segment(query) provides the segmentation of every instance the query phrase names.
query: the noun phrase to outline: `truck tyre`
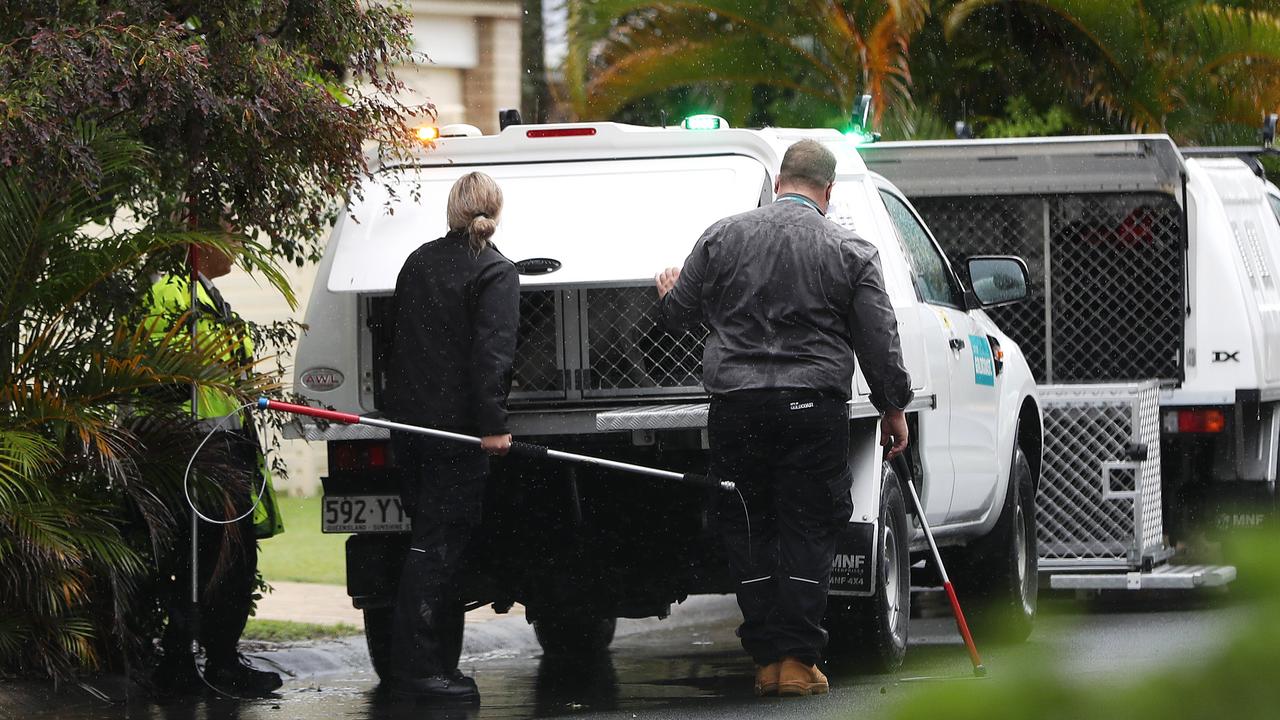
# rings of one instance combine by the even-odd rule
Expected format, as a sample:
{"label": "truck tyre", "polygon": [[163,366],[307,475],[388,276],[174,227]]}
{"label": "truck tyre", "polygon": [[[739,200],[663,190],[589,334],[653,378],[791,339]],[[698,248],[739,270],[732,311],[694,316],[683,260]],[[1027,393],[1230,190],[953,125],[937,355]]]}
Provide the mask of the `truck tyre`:
{"label": "truck tyre", "polygon": [[948,554],[948,571],[955,589],[980,641],[985,637],[999,642],[1019,643],[1027,640],[1033,628],[1037,607],[1038,581],[1038,549],[1036,531],[1035,485],[1030,466],[1022,449],[1018,447],[1015,452],[1009,487],[1000,518],[990,534]]}
{"label": "truck tyre", "polygon": [[391,663],[390,659],[393,629],[394,606],[383,606],[381,607],[368,607],[363,609],[365,635],[369,654],[374,671],[382,681],[390,680]]}
{"label": "truck tyre", "polygon": [[542,615],[532,623],[536,637],[543,651],[545,657],[589,657],[607,652],[613,639],[616,627],[616,618],[602,618],[589,615],[579,616],[566,614]]}
{"label": "truck tyre", "polygon": [[858,665],[872,672],[892,672],[901,666],[906,655],[910,609],[910,570],[909,547],[910,537],[904,495],[897,475],[889,465],[884,464],[876,542],[877,562],[875,594],[864,598],[829,597],[825,624],[830,636],[829,652],[832,656],[855,661]]}

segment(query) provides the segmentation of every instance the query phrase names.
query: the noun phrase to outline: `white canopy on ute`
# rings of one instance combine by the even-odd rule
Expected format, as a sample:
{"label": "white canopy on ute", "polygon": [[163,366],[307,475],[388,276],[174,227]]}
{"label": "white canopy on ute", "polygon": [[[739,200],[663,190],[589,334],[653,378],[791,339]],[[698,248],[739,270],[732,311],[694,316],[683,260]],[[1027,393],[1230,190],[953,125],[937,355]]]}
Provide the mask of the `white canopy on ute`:
{"label": "white canopy on ute", "polygon": [[548,285],[645,282],[667,266],[681,266],[702,231],[719,219],[757,207],[767,194],[766,169],[759,160],[737,154],[678,157],[497,164],[409,168],[393,171],[390,198],[385,175],[365,184],[362,200],[349,210],[350,221],[343,223],[328,282],[330,292],[393,292],[399,271],[411,251],[446,233],[446,202],[451,185],[464,174],[479,169],[493,176],[503,190],[504,206],[494,244],[512,261],[547,257],[562,264],[559,270],[545,274],[521,276],[523,285]]}
{"label": "white canopy on ute", "polygon": [[971,140],[886,142],[860,146],[859,152],[868,167],[889,179],[910,197],[961,195],[1020,194],[1076,192],[1154,191],[1181,196],[1181,183],[1185,168],[1177,147],[1167,135],[1135,135]]}

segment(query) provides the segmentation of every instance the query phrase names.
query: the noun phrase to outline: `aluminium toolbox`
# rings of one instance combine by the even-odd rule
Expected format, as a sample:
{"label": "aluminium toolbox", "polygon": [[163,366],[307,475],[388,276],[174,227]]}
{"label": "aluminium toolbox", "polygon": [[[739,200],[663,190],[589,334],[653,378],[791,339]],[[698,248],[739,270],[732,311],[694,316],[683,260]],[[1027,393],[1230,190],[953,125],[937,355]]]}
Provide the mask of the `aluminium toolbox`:
{"label": "aluminium toolbox", "polygon": [[1044,451],[1041,481],[1037,502],[1037,517],[1040,571],[1048,574],[1052,589],[1092,590],[1115,589],[1190,589],[1225,585],[1235,578],[1234,566],[1179,566],[1166,564],[1172,553],[1165,545],[1162,522],[1161,470],[1158,381],[1127,383],[1063,385],[1043,385],[1038,388],[1044,419]]}

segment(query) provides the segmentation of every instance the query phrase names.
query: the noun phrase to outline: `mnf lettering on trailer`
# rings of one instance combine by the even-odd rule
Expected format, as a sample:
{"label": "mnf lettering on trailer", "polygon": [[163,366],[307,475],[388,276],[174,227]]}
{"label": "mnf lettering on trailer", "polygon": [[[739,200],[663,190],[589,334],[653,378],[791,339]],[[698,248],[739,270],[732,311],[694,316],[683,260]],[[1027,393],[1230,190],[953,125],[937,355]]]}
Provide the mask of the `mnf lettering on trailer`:
{"label": "mnf lettering on trailer", "polygon": [[975,384],[995,387],[995,369],[993,355],[989,340],[982,336],[970,335],[969,338],[973,356]]}

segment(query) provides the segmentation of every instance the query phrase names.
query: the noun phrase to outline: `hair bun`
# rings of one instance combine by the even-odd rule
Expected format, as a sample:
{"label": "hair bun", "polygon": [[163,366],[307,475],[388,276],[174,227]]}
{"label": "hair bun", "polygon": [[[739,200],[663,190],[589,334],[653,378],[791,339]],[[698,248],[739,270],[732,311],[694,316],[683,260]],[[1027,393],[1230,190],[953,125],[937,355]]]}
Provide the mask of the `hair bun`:
{"label": "hair bun", "polygon": [[484,214],[477,214],[470,222],[467,229],[468,234],[473,242],[486,242],[496,232],[497,226],[497,221]]}

